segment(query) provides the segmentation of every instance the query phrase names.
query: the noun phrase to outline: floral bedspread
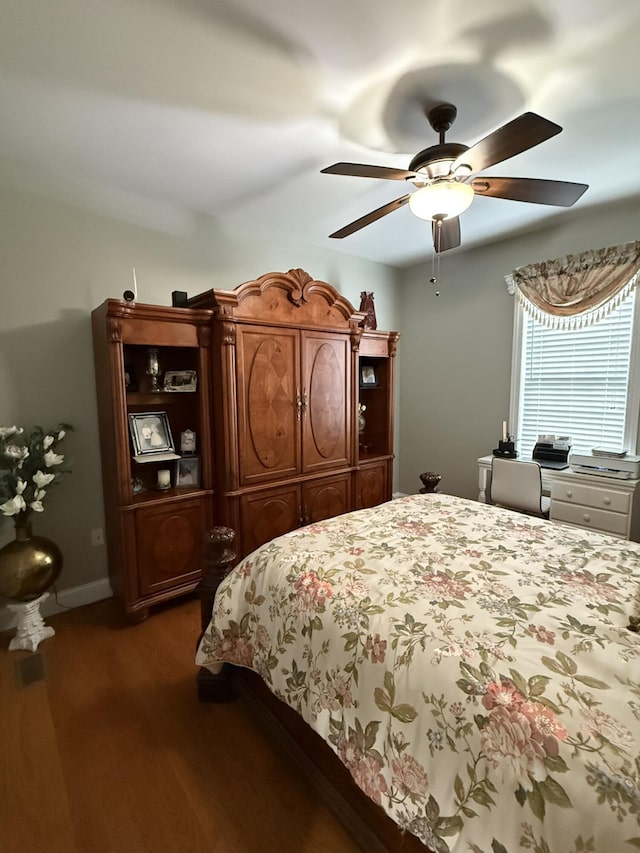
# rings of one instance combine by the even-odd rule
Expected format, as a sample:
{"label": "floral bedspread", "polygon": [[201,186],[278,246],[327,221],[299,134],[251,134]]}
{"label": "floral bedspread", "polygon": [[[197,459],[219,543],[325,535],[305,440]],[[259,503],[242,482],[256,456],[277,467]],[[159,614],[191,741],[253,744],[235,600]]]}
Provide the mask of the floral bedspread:
{"label": "floral bedspread", "polygon": [[400,825],[416,835],[432,850],[481,853],[579,853],[640,850],[640,636],[626,629],[630,615],[640,616],[640,545],[450,496],[437,494],[413,496],[302,528],[268,543],[246,558],[223,582],[216,597],[213,619],[198,649],[197,664],[207,666],[223,660],[253,669],[331,745],[362,790]]}

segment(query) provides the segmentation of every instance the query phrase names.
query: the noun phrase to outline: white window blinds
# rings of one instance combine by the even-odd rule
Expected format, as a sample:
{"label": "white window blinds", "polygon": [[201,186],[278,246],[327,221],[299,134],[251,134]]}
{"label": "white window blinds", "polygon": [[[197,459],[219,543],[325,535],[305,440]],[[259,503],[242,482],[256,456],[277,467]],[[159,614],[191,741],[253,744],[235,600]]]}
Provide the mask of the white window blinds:
{"label": "white window blinds", "polygon": [[590,325],[575,329],[554,329],[540,324],[525,311],[523,315],[522,355],[517,433],[517,448],[522,455],[530,455],[539,433],[572,436],[574,451],[589,453],[593,447],[616,449],[625,447],[625,436],[635,298],[633,293],[607,316]]}

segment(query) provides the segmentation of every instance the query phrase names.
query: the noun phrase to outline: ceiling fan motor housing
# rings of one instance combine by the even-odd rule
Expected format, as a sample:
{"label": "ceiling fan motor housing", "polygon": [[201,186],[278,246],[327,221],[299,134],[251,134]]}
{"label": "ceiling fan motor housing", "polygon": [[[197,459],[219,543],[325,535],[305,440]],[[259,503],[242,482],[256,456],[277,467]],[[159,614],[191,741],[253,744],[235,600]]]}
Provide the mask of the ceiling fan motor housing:
{"label": "ceiling fan motor housing", "polygon": [[443,178],[449,176],[452,163],[462,154],[468,150],[469,146],[458,143],[442,143],[427,148],[417,153],[408,166],[408,170],[425,174],[430,179]]}

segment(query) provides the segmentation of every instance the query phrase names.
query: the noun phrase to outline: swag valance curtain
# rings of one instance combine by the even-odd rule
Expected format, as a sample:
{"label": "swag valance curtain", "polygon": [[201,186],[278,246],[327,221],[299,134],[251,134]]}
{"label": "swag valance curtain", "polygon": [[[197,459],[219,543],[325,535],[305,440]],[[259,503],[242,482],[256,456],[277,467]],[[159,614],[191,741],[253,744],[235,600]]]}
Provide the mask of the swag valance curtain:
{"label": "swag valance curtain", "polygon": [[640,279],[640,240],[621,245],[603,248],[516,268],[506,279],[509,292],[514,293],[525,309],[539,322],[548,326],[574,328],[589,324],[603,317],[616,307],[636,286]]}

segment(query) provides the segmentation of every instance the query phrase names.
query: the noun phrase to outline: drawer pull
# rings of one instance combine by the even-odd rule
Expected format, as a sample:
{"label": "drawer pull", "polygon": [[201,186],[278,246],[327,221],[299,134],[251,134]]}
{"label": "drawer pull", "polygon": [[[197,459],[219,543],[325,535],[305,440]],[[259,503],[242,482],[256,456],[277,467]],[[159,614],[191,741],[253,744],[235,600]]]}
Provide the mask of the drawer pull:
{"label": "drawer pull", "polygon": [[608,506],[609,505],[611,504],[611,498],[609,497],[605,497],[604,500],[604,504]]}
{"label": "drawer pull", "polygon": [[583,516],[583,520],[588,523],[591,519],[590,515],[588,513],[584,513]]}
{"label": "drawer pull", "polygon": [[573,496],[573,492],[569,490],[567,490],[566,494],[568,498],[572,498]]}

